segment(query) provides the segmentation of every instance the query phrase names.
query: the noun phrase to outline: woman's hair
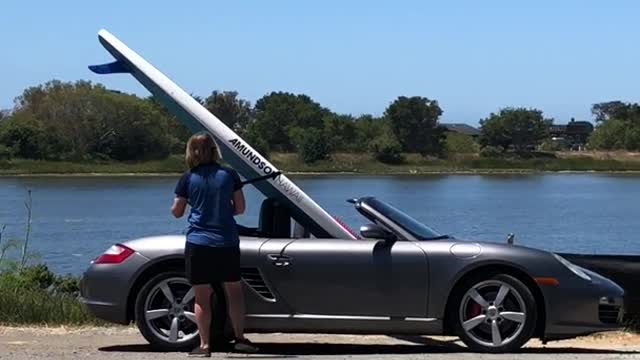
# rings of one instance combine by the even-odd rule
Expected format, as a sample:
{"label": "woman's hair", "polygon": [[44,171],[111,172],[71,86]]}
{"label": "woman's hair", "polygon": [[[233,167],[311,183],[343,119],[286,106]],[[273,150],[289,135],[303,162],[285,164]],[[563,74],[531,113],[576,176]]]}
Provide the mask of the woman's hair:
{"label": "woman's hair", "polygon": [[197,166],[205,164],[214,163],[218,161],[218,148],[212,136],[207,133],[199,133],[190,137],[187,143],[185,157],[186,165],[191,169]]}

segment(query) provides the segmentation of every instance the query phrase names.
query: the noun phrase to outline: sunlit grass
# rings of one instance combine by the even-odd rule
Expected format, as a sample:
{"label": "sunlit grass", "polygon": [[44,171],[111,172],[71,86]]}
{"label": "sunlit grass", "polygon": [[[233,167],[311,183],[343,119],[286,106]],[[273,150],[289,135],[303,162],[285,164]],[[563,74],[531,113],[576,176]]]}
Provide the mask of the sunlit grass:
{"label": "sunlit grass", "polygon": [[98,325],[103,323],[97,320],[85,307],[76,297],[66,294],[53,294],[41,289],[29,289],[12,287],[0,280],[0,320],[0,324],[5,325]]}
{"label": "sunlit grass", "polygon": [[[339,153],[332,155],[330,159],[320,161],[307,165],[294,153],[272,153],[269,160],[277,167],[285,172],[306,173],[353,173],[367,175],[400,174],[457,173],[515,173],[530,172],[589,171],[611,172],[626,171],[640,171],[640,163],[637,159],[621,155],[598,156],[592,155],[577,155],[543,158],[520,159],[516,158],[483,158],[476,155],[453,156],[446,159],[426,158],[416,154],[404,154],[404,163],[391,165],[377,161],[367,154]],[[71,162],[40,161],[21,159],[0,161],[0,175],[27,175],[50,174],[66,175],[75,174],[175,174],[183,172],[185,168],[183,157],[179,155],[173,155],[166,159],[140,162],[111,162],[107,161]]]}

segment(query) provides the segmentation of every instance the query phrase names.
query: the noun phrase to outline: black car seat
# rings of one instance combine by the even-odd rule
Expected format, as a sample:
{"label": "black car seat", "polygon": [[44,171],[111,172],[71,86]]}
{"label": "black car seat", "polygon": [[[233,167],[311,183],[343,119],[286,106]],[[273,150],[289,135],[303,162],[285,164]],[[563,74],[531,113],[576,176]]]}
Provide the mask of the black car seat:
{"label": "black car seat", "polygon": [[286,206],[282,205],[276,200],[270,198],[266,198],[261,205],[258,229],[260,233],[272,238],[291,238],[291,221],[292,221],[290,213]]}

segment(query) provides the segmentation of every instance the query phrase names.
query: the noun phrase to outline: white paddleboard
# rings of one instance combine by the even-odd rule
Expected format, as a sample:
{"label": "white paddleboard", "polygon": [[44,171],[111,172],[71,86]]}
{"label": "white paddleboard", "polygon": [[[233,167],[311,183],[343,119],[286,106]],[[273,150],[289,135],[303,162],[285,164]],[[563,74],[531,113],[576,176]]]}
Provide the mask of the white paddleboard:
{"label": "white paddleboard", "polygon": [[93,71],[100,74],[130,73],[182,122],[193,131],[206,130],[214,136],[221,152],[222,157],[246,179],[273,175],[272,177],[253,183],[266,197],[277,200],[289,208],[295,220],[307,227],[312,234],[319,238],[334,238],[355,239],[354,235],[337,220],[332,217],[272,164],[220,120],[161,72],[107,31],[100,30],[98,36],[101,43],[117,61],[113,63],[88,67]]}

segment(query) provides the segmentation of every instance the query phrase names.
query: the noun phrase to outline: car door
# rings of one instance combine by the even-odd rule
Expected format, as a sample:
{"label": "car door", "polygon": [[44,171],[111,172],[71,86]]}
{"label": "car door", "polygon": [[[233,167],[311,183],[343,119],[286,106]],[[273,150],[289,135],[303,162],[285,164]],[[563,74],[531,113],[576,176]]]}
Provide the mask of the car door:
{"label": "car door", "polygon": [[269,262],[265,267],[265,271],[272,285],[295,314],[346,316],[421,317],[427,314],[428,265],[425,253],[412,242],[404,241],[389,243],[382,240],[298,239],[287,244],[279,254],[266,249],[260,254]]}

